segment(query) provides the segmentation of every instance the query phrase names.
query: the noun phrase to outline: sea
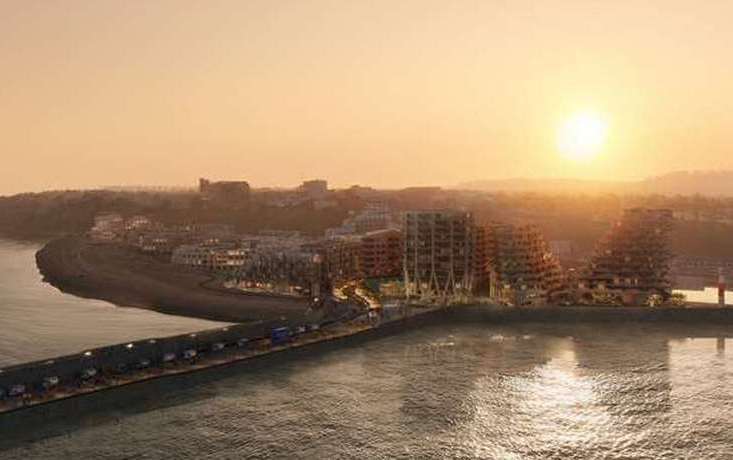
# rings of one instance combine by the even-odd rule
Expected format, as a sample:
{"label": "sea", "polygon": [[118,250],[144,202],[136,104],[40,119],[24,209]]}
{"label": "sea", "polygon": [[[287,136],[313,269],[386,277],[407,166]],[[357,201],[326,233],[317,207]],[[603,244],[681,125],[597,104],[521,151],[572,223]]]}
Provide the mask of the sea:
{"label": "sea", "polygon": [[[0,459],[235,459],[248,458],[358,459],[417,458],[544,459],[733,459],[733,329],[727,326],[643,323],[613,324],[518,324],[459,323],[440,324],[335,343],[202,372],[125,387],[0,416]],[[91,346],[137,335],[174,333],[202,323],[66,296],[41,283],[33,264],[34,245],[2,243],[0,263],[15,281],[0,284],[1,328],[0,356],[10,363],[50,353],[55,342],[59,351]],[[27,348],[22,354],[12,351],[17,347]]]}
{"label": "sea", "polygon": [[35,262],[35,254],[43,245],[39,243],[10,241],[0,239],[0,368],[15,364],[83,351],[87,348],[152,337],[173,335],[205,329],[220,327],[223,323],[166,315],[143,309],[118,307],[106,302],[81,298],[65,294],[43,281]]}

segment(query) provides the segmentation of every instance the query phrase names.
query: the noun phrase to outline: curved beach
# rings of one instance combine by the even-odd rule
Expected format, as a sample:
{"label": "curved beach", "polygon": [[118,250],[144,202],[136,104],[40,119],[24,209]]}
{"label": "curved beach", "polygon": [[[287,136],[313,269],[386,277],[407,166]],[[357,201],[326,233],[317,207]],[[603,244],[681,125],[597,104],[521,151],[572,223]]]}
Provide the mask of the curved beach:
{"label": "curved beach", "polygon": [[64,292],[83,297],[103,300],[122,306],[150,309],[158,312],[228,322],[243,322],[283,318],[296,321],[307,316],[311,319],[314,313],[308,313],[309,304],[306,300],[272,296],[251,295],[210,288],[204,285],[210,279],[206,274],[179,267],[139,253],[132,248],[117,244],[99,244],[77,236],[69,236],[50,241],[36,255],[37,265],[45,281]]}

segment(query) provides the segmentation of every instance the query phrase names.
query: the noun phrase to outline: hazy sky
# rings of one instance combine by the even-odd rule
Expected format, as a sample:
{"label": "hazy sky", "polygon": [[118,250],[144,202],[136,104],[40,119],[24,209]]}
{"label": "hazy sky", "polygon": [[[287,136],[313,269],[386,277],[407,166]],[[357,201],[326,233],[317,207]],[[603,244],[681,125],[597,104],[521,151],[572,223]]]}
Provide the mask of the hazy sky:
{"label": "hazy sky", "polygon": [[[733,168],[733,26],[733,1],[619,0],[350,1],[268,0],[262,1],[0,0],[0,193],[115,184],[193,184],[199,176],[248,179],[253,186],[293,185],[305,178],[322,177],[337,185],[401,186],[411,184],[449,184],[484,178],[529,177],[636,178],[678,169]],[[556,130],[575,111],[591,109],[602,115],[608,123],[608,143],[598,158],[586,163],[571,162],[556,151]]]}

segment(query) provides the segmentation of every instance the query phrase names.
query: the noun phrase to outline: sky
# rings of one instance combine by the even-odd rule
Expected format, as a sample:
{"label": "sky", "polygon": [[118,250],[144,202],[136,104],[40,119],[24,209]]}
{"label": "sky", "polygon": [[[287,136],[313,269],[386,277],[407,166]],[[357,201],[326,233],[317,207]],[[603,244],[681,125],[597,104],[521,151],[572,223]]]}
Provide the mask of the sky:
{"label": "sky", "polygon": [[[440,0],[276,0],[150,0],[146,1],[0,0],[0,194],[113,185],[194,185],[199,177],[248,180],[253,186],[292,186],[307,178],[326,178],[333,186],[366,185],[391,188],[412,185],[449,185],[481,179],[557,177],[628,180],[684,169],[733,169],[731,138],[733,131],[733,1],[625,0]],[[607,140],[594,158],[580,161],[561,154],[557,140],[559,127],[578,111],[593,111],[607,126]]]}

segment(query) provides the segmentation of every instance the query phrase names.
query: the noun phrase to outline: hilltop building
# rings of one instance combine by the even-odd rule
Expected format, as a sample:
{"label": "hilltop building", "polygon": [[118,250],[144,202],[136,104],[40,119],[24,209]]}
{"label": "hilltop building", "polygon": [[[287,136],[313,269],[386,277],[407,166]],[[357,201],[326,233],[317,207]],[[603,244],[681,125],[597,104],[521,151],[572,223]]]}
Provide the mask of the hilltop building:
{"label": "hilltop building", "polygon": [[328,193],[328,182],[325,180],[316,179],[312,180],[304,181],[299,188],[299,191],[305,194],[308,198],[317,199],[321,199],[325,197]]}
{"label": "hilltop building", "polygon": [[99,241],[113,241],[122,237],[125,230],[125,220],[120,214],[114,213],[101,213],[95,216],[93,225],[89,232],[89,236],[94,240]]}
{"label": "hilltop building", "polygon": [[250,187],[247,181],[220,181],[212,182],[207,179],[201,178],[199,181],[199,192],[203,199],[218,205],[242,205],[248,203],[250,198]]}
{"label": "hilltop building", "polygon": [[403,265],[404,286],[406,296],[447,301],[464,297],[470,294],[473,288],[473,245],[475,225],[472,213],[455,210],[410,211],[405,213],[403,233],[405,251]]}
{"label": "hilltop building", "polygon": [[588,266],[579,281],[579,291],[583,298],[592,302],[600,296],[611,302],[627,304],[645,304],[651,295],[660,295],[664,301],[671,296],[671,284],[668,278],[671,254],[668,248],[668,235],[674,219],[672,211],[665,209],[656,209],[634,208],[625,211],[620,221],[616,223],[604,239],[600,241]]}

